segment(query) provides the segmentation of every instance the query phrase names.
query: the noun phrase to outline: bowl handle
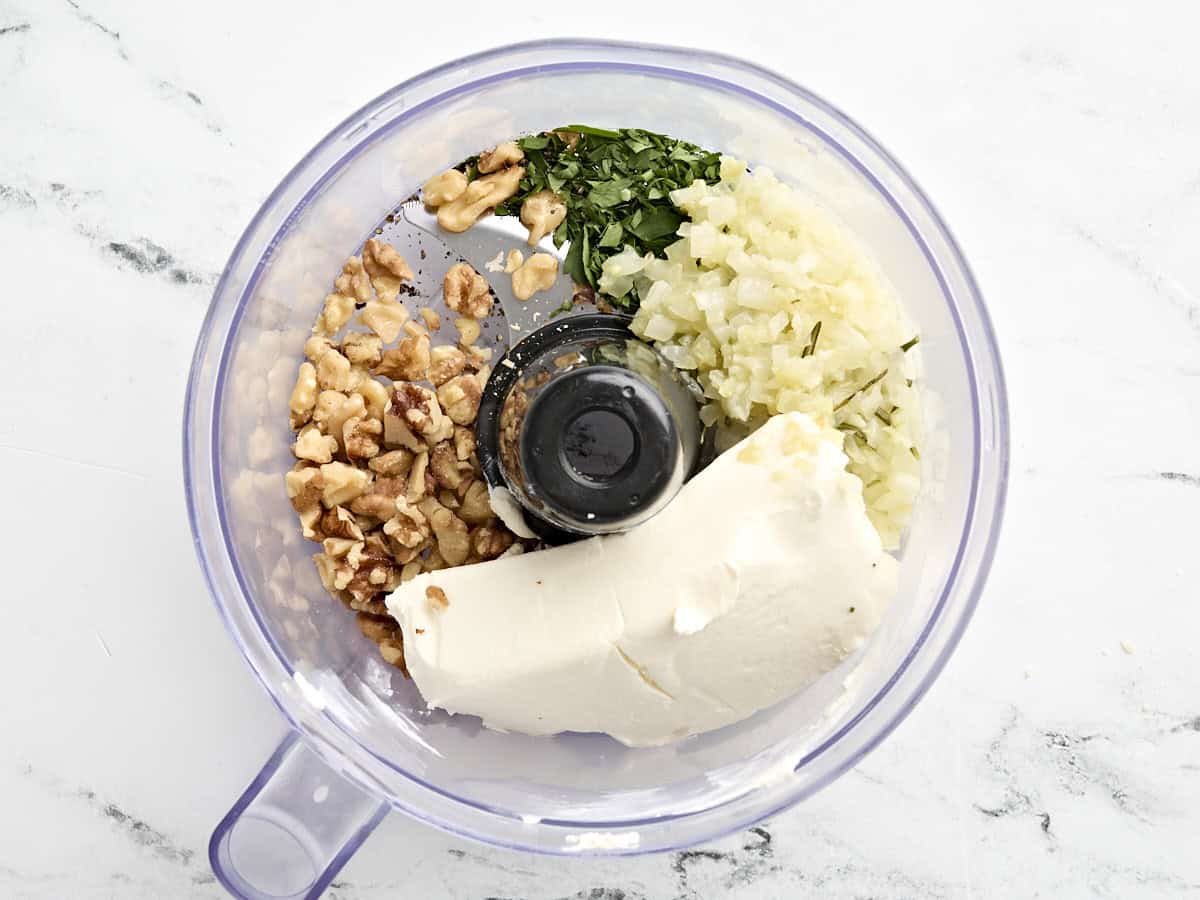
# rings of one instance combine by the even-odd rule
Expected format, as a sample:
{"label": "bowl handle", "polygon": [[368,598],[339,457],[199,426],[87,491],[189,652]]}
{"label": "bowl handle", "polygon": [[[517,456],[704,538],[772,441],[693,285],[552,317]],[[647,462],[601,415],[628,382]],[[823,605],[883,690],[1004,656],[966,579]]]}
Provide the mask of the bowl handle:
{"label": "bowl handle", "polygon": [[321,895],[332,879],[387,813],[389,806],[330,767],[291,731],[216,828],[209,844],[209,861],[218,880],[233,896],[247,900],[313,900]]}

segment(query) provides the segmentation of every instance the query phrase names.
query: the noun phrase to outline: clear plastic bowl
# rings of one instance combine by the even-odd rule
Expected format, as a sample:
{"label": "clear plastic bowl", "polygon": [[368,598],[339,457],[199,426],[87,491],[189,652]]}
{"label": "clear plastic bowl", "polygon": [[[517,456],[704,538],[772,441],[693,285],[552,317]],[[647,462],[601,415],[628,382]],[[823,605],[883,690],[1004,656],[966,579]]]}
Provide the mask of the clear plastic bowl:
{"label": "clear plastic bowl", "polygon": [[[973,611],[993,553],[1003,504],[1008,458],[1006,399],[995,341],[974,280],[949,231],[909,175],[863,130],[823,100],[774,73],[728,57],[681,49],[560,39],[512,46],[457,60],[396,87],[344,121],[291,171],[254,218],[229,259],[199,337],[186,399],[184,457],[187,498],[200,564],[230,634],[294,730],[215,832],[209,854],[222,884],[241,897],[314,897],[391,807],[464,837],[518,849],[561,855],[657,852],[715,838],[795,804],[848,770],[900,722],[944,666]],[[737,725],[657,749],[629,750],[597,734],[533,738],[484,730],[476,719],[428,712],[414,687],[382,661],[346,611],[324,594],[284,493],[282,474],[290,465],[286,406],[305,338],[335,271],[388,212],[430,175],[501,137],[570,123],[644,126],[741,156],[806,189],[844,220],[871,250],[919,325],[926,404],[924,482],[903,554],[902,587],[882,627],[864,649],[810,689]]]}

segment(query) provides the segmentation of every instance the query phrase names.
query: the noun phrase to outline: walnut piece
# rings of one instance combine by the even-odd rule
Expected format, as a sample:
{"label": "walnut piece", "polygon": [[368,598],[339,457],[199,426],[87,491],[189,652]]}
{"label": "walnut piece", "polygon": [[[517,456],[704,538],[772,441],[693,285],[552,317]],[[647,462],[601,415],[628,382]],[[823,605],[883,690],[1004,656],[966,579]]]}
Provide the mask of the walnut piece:
{"label": "walnut piece", "polygon": [[480,405],[482,393],[478,380],[472,375],[459,375],[438,388],[437,397],[449,418],[457,425],[468,425],[474,421]]}
{"label": "walnut piece", "polygon": [[329,293],[325,299],[323,309],[314,324],[313,331],[316,337],[332,336],[342,329],[351,318],[356,306],[355,297],[340,293]]}
{"label": "walnut piece", "polygon": [[321,519],[320,528],[325,537],[350,539],[354,542],[360,542],[364,540],[364,534],[351,512],[343,507],[336,506],[325,511]]}
{"label": "walnut piece", "polygon": [[471,347],[480,336],[481,332],[481,327],[478,321],[468,318],[457,318],[454,323],[460,335],[459,344],[464,347]]}
{"label": "walnut piece", "polygon": [[301,522],[303,537],[309,540],[320,540],[318,528],[322,514],[323,478],[319,469],[315,467],[299,467],[304,464],[299,464],[285,475],[285,483],[287,495]]}
{"label": "walnut piece", "polygon": [[377,363],[381,357],[383,342],[377,335],[360,332],[356,332],[347,335],[343,340],[339,351],[354,365],[369,368]]}
{"label": "walnut piece", "polygon": [[462,565],[466,561],[471,549],[468,527],[465,522],[448,509],[439,505],[437,510],[428,518],[437,541],[437,548],[444,561],[450,566]]}
{"label": "walnut piece", "polygon": [[364,636],[376,643],[393,638],[399,629],[399,625],[394,619],[379,617],[363,613],[359,613],[356,617],[356,621],[361,632]]}
{"label": "walnut piece", "polygon": [[422,546],[431,533],[427,519],[420,510],[404,501],[397,501],[395,515],[384,524],[383,532],[393,543],[407,549],[412,549]]}
{"label": "walnut piece", "polygon": [[486,212],[515,194],[525,171],[522,166],[513,166],[481,177],[469,183],[463,193],[451,201],[439,206],[437,216],[439,226],[450,232],[459,233],[467,230]]}
{"label": "walnut piece", "polygon": [[445,302],[449,308],[460,315],[475,319],[487,318],[493,302],[488,281],[468,263],[458,263],[451,267],[446,273],[443,279],[443,291]]}
{"label": "walnut piece", "polygon": [[433,444],[450,437],[453,432],[453,423],[444,415],[436,394],[431,389],[408,382],[397,382],[392,393],[391,401],[384,416],[385,442],[389,447],[401,446],[418,453],[426,447],[418,437],[423,438]]}
{"label": "walnut piece", "polygon": [[315,425],[307,425],[300,431],[295,442],[292,447],[293,454],[299,459],[307,460],[318,463],[329,463],[338,449],[338,441],[333,437],[322,434],[321,430]]}
{"label": "walnut piece", "polygon": [[412,280],[413,274],[412,269],[395,248],[385,242],[372,238],[364,243],[362,262],[378,297],[383,300],[396,300],[403,282]]}
{"label": "walnut piece", "polygon": [[390,344],[398,338],[405,322],[410,318],[407,308],[394,299],[376,299],[368,302],[360,315],[359,320],[381,338],[384,344]]}
{"label": "walnut piece", "polygon": [[436,208],[457,199],[466,190],[468,183],[467,176],[462,172],[455,169],[450,169],[428,180],[422,188],[422,198],[426,205]]}
{"label": "walnut piece", "polygon": [[323,480],[323,492],[322,501],[326,507],[345,505],[365,492],[370,480],[369,472],[338,461],[321,465],[321,472]]}
{"label": "walnut piece", "polygon": [[555,231],[565,218],[567,211],[566,206],[552,190],[542,190],[528,196],[522,204],[520,212],[520,220],[529,230],[527,241],[530,246],[535,246],[546,235]]}
{"label": "walnut piece", "polygon": [[434,310],[428,307],[424,307],[419,310],[419,314],[426,327],[431,331],[438,331],[441,327],[441,316]]}
{"label": "walnut piece", "polygon": [[404,449],[397,449],[382,454],[372,459],[368,465],[371,470],[382,476],[404,476],[410,471],[414,456],[411,451]]}
{"label": "walnut piece", "polygon": [[319,394],[313,416],[313,421],[323,432],[336,440],[339,450],[342,446],[344,423],[351,418],[364,415],[366,411],[365,401],[362,395],[357,393],[349,395],[333,390],[326,390]]}
{"label": "walnut piece", "polygon": [[515,536],[502,526],[484,524],[477,527],[472,533],[471,543],[474,554],[481,560],[488,560],[496,558],[506,551],[515,542]]}
{"label": "walnut piece", "polygon": [[349,360],[336,349],[331,348],[321,356],[316,366],[316,374],[317,382],[322,390],[331,390],[345,392],[350,391],[360,383],[362,377],[355,373]]}
{"label": "walnut piece", "polygon": [[397,631],[395,637],[379,642],[380,653],[385,662],[399,669],[405,678],[411,677],[405,663],[402,632]]}
{"label": "walnut piece", "polygon": [[422,334],[405,338],[397,347],[387,350],[373,370],[375,374],[386,376],[395,380],[416,381],[425,379],[430,365],[430,339]]}
{"label": "walnut piece", "polygon": [[433,447],[430,452],[429,461],[430,469],[433,473],[438,485],[452,491],[456,489],[466,480],[470,477],[471,471],[470,463],[459,462],[454,449],[450,442],[442,442]]}
{"label": "walnut piece", "polygon": [[362,397],[365,405],[367,416],[377,420],[382,421],[390,395],[384,384],[370,377],[365,377],[359,385],[354,389],[354,393]]}
{"label": "walnut piece", "polygon": [[558,259],[548,253],[536,253],[524,262],[512,275],[513,292],[517,299],[527,302],[535,293],[548,289],[554,285],[558,272]]}
{"label": "walnut piece", "polygon": [[466,355],[457,347],[448,345],[432,348],[428,369],[428,378],[435,386],[439,386],[463,372],[466,366]]}
{"label": "walnut piece", "polygon": [[493,518],[494,514],[490,504],[487,486],[482,480],[475,480],[470,483],[462,497],[458,511],[458,515],[466,522],[473,525],[483,524]]}
{"label": "walnut piece", "polygon": [[426,589],[426,597],[430,604],[437,608],[445,609],[450,605],[449,600],[443,589],[434,585],[429,585]]}
{"label": "walnut piece", "polygon": [[313,334],[305,341],[304,348],[304,353],[307,359],[313,363],[317,363],[327,350],[333,346],[329,338],[323,335],[317,334]]}
{"label": "walnut piece", "polygon": [[524,157],[523,152],[515,141],[504,142],[489,150],[483,152],[478,156],[477,168],[480,173],[489,174],[521,161]]}
{"label": "walnut piece", "polygon": [[311,362],[305,362],[300,365],[296,382],[289,400],[290,423],[293,430],[297,430],[311,418],[317,399],[317,386],[316,369]]}
{"label": "walnut piece", "polygon": [[429,460],[429,453],[426,449],[416,453],[413,464],[408,477],[408,483],[405,498],[409,504],[414,504],[421,500],[426,495],[428,486],[426,478]]}
{"label": "walnut piece", "polygon": [[453,440],[456,456],[459,461],[468,461],[476,449],[476,439],[474,430],[464,426],[455,425],[453,435]]}
{"label": "walnut piece", "polygon": [[341,295],[348,296],[358,303],[364,303],[372,297],[372,287],[368,275],[364,269],[363,260],[356,256],[351,256],[343,266],[342,273],[335,279],[334,286],[336,291]]}
{"label": "walnut piece", "polygon": [[383,427],[379,420],[362,416],[355,416],[346,420],[343,426],[343,444],[347,458],[354,460],[368,460],[378,455],[381,449],[380,443]]}

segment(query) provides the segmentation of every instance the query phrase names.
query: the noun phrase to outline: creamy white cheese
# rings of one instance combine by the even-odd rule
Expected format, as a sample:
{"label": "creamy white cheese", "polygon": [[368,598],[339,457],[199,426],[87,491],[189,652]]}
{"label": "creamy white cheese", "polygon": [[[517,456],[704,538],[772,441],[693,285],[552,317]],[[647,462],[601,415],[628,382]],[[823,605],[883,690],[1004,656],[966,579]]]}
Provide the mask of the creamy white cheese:
{"label": "creamy white cheese", "polygon": [[898,562],[886,553],[864,510],[861,481],[847,472],[841,436],[801,412],[777,416],[690,481],[663,513],[631,532],[419,576],[389,595],[387,606],[402,626],[407,667],[429,706],[481,717],[490,728],[540,735],[564,731],[605,732],[631,747],[657,745],[736,722],[804,688],[859,647],[874,629],[897,587]]}

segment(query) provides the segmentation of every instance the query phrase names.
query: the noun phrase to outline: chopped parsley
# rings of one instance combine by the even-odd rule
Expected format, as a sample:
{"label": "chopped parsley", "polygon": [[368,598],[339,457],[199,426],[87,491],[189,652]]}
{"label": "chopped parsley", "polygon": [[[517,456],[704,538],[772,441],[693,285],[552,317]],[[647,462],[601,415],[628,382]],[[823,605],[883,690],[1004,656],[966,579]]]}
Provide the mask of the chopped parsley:
{"label": "chopped parsley", "polygon": [[[496,215],[518,215],[526,197],[549,188],[567,205],[567,217],[552,235],[556,247],[571,242],[563,268],[577,283],[597,289],[604,261],[628,244],[641,254],[650,252],[662,258],[666,247],[675,241],[678,227],[687,217],[670,202],[669,193],[699,180],[714,184],[720,177],[720,155],[681,140],[639,129],[608,130],[582,125],[571,125],[545,133],[526,136],[517,140],[525,155],[525,174],[515,195],[495,208]],[[631,294],[615,302],[631,312],[637,307],[637,297]],[[476,175],[475,159],[467,159],[461,166],[471,179]]]}

